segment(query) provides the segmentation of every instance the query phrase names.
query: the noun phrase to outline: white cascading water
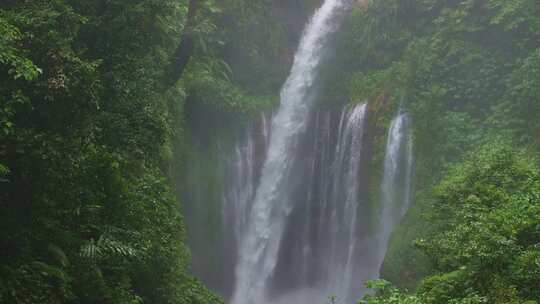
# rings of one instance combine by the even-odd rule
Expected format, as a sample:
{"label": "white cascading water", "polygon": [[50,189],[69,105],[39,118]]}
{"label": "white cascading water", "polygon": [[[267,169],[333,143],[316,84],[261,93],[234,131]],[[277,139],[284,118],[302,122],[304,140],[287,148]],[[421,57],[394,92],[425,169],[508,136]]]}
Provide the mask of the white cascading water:
{"label": "white cascading water", "polygon": [[392,122],[388,134],[385,159],[384,164],[384,171],[381,189],[381,205],[382,209],[380,222],[379,243],[379,266],[383,262],[386,252],[390,236],[394,228],[399,222],[406,212],[410,205],[411,196],[413,161],[413,139],[411,123],[411,119],[407,114],[400,111],[398,115]]}
{"label": "white cascading water", "polygon": [[[358,205],[360,185],[360,173],[367,113],[367,103],[357,105],[350,110],[344,109],[341,118],[334,167],[336,171],[333,177],[332,202],[329,212],[331,232],[330,238],[330,257],[327,271],[328,275],[325,289],[327,293],[335,295],[341,300],[351,300],[358,288],[362,282],[355,282],[358,278],[355,273],[355,264],[357,264],[358,220]],[[341,236],[345,232],[345,237]]]}
{"label": "white cascading water", "polygon": [[306,28],[295,56],[293,66],[290,74],[282,89],[280,107],[272,122],[270,141],[267,155],[249,218],[247,233],[242,238],[239,250],[239,257],[236,269],[236,288],[234,292],[232,303],[237,304],[261,304],[267,302],[267,286],[276,266],[279,249],[285,226],[285,220],[292,210],[292,203],[288,196],[289,175],[300,135],[305,130],[308,119],[311,104],[313,84],[317,76],[317,69],[325,52],[328,36],[336,30],[339,17],[350,1],[346,0],[326,0],[323,5],[319,8]]}
{"label": "white cascading water", "polygon": [[[327,303],[327,297],[334,294],[338,303],[353,303],[365,293],[364,283],[368,280],[377,278],[386,252],[390,235],[410,205],[413,162],[412,124],[408,115],[400,112],[392,122],[389,129],[384,162],[384,172],[381,187],[381,210],[378,216],[369,202],[368,194],[369,156],[365,148],[367,127],[368,109],[367,102],[350,107],[345,105],[340,115],[331,110],[319,110],[309,119],[308,132],[301,136],[302,147],[297,150],[302,157],[294,159],[294,170],[291,179],[302,179],[301,183],[281,188],[287,198],[294,202],[290,207],[291,211],[283,215],[279,248],[271,257],[275,264],[271,275],[263,284],[263,292],[257,303],[288,304]],[[259,123],[251,124],[243,141],[237,143],[232,158],[229,184],[222,211],[226,216],[223,229],[234,235],[233,245],[236,257],[233,263],[238,263],[242,253],[238,243],[252,233],[247,224],[254,201],[255,191],[260,179],[260,164],[267,153],[270,130],[267,117],[263,116]]]}
{"label": "white cascading water", "polygon": [[229,169],[227,173],[226,184],[227,184],[223,199],[223,222],[224,226],[230,229],[224,229],[224,233],[229,233],[234,243],[232,247],[237,247],[244,235],[248,224],[251,209],[255,194],[258,179],[259,179],[257,166],[260,159],[264,157],[267,147],[270,135],[270,128],[267,115],[262,112],[259,124],[252,123],[247,129],[242,139],[237,140],[228,165]]}

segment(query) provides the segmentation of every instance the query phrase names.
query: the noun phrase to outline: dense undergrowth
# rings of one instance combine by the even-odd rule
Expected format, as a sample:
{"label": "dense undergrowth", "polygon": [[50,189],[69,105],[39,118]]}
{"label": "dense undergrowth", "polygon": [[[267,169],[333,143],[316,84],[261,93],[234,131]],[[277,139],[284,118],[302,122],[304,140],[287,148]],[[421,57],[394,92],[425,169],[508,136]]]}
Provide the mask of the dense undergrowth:
{"label": "dense undergrowth", "polygon": [[194,43],[190,61],[180,80],[167,79],[173,55],[183,35],[188,13],[188,1],[165,0],[107,1],[48,0],[28,1],[8,0],[0,4],[0,303],[220,303],[219,299],[187,273],[190,254],[185,242],[185,228],[176,193],[184,186],[177,183],[177,176],[186,168],[183,159],[198,147],[185,132],[186,104],[204,104],[217,113],[240,113],[245,116],[275,101],[275,88],[287,72],[288,46],[295,38],[292,24],[279,19],[287,9],[293,14],[306,11],[307,2],[227,1],[199,0],[194,28],[190,28]]}
{"label": "dense undergrowth", "polygon": [[428,208],[424,207],[424,221],[429,221],[431,229],[415,241],[415,246],[427,256],[433,272],[422,280],[413,295],[405,295],[383,281],[372,283],[372,287],[379,291],[379,297],[367,297],[364,303],[537,303],[539,298],[538,287],[540,283],[538,234],[540,213],[540,172],[533,156],[500,142],[496,142],[477,149],[462,162],[452,168],[440,184],[435,187],[433,197]]}

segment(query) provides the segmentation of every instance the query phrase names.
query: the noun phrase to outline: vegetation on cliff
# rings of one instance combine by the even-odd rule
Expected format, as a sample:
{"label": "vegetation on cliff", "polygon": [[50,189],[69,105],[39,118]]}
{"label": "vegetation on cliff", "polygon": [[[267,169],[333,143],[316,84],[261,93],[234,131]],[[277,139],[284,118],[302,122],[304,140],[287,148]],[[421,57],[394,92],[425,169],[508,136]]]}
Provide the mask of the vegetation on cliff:
{"label": "vegetation on cliff", "polygon": [[539,234],[537,153],[540,140],[540,94],[539,88],[540,72],[540,8],[536,1],[523,0],[399,1],[369,1],[368,7],[357,8],[348,19],[339,48],[340,58],[332,78],[347,79],[330,85],[336,99],[347,98],[353,102],[369,98],[376,107],[380,118],[373,123],[384,128],[391,114],[401,104],[414,118],[416,156],[415,203],[393,237],[382,271],[382,277],[404,289],[417,294],[408,296],[382,282],[374,283],[382,297],[366,299],[367,303],[520,303],[540,300],[534,287],[539,285],[540,266],[538,259]]}
{"label": "vegetation on cliff", "polygon": [[[103,1],[52,0],[27,1],[8,0],[0,3],[0,249],[0,303],[217,303],[221,301],[187,273],[190,254],[185,242],[185,230],[179,204],[172,187],[179,192],[176,177],[185,168],[182,160],[192,147],[185,133],[185,109],[187,104],[206,104],[218,111],[249,112],[274,100],[274,88],[283,76],[286,65],[275,64],[286,58],[284,50],[292,38],[285,35],[285,27],[276,16],[287,5],[258,1],[169,0]],[[232,57],[240,55],[244,63]],[[303,2],[297,2],[303,12]]]}

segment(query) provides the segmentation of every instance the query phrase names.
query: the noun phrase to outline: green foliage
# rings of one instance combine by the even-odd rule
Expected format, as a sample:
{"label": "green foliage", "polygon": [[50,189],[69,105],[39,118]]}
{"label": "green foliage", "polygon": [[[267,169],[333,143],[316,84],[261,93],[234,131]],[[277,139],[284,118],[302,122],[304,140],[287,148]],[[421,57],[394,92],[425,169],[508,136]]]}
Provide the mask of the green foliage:
{"label": "green foliage", "polygon": [[540,49],[537,48],[525,58],[518,61],[517,67],[510,76],[508,81],[509,89],[505,94],[505,99],[501,104],[497,105],[490,121],[494,127],[498,127],[510,136],[517,139],[520,143],[525,144],[534,143],[537,147],[540,142],[540,124],[538,119],[540,94],[539,86],[540,72]]}
{"label": "green foliage", "polygon": [[4,166],[5,165],[0,164],[0,182],[7,182],[8,180],[4,178],[9,174],[9,169]]}
{"label": "green foliage", "polygon": [[[538,254],[540,228],[538,221],[540,217],[540,172],[531,159],[499,142],[497,142],[478,151],[473,158],[454,168],[438,188],[438,205],[434,207],[435,217],[442,226],[440,232],[429,241],[420,244],[433,260],[438,270],[445,271],[460,270],[463,278],[451,278],[444,281],[463,281],[487,297],[490,303],[507,303],[519,298],[539,301],[540,295],[532,286],[540,285],[540,277],[536,275],[540,268],[531,265],[529,258]],[[522,263],[524,255],[529,262]]]}
{"label": "green foliage", "polygon": [[[218,111],[252,113],[270,106],[276,100],[270,88],[288,67],[276,64],[284,41],[279,23],[272,19],[268,8],[273,5],[264,1],[226,1],[200,0],[194,26],[195,52],[183,78],[176,87],[164,89],[163,79],[183,32],[188,9],[188,1],[165,0],[107,1],[42,0],[38,1],[9,1],[0,3],[0,231],[0,279],[0,303],[217,303],[221,301],[186,273],[189,259],[180,207],[169,186],[185,168],[183,161],[190,150],[183,131],[185,101]],[[232,50],[239,54],[249,54],[249,62],[234,60]],[[266,36],[250,30],[254,20],[258,30],[266,30]],[[270,66],[273,70],[271,78],[262,76]]]}
{"label": "green foliage", "polygon": [[220,19],[219,24],[223,29],[220,36],[223,43],[223,49],[225,60],[231,65],[233,72],[233,80],[249,90],[262,95],[277,94],[285,78],[288,74],[298,39],[298,34],[302,29],[307,18],[304,13],[312,11],[307,9],[305,1],[282,1],[253,0],[249,1],[241,0],[222,0],[223,14]]}
{"label": "green foliage", "polygon": [[[426,237],[426,232],[435,229],[438,222],[428,216],[436,198],[432,188],[444,177],[449,167],[462,160],[466,154],[496,137],[502,137],[517,145],[538,147],[540,130],[538,68],[539,31],[538,2],[531,0],[471,0],[449,1],[432,0],[412,1],[381,0],[369,2],[368,6],[355,8],[347,18],[336,47],[337,57],[328,80],[335,82],[328,87],[338,89],[333,92],[337,97],[325,100],[348,100],[352,102],[369,99],[374,113],[373,126],[379,130],[384,129],[400,103],[414,119],[416,164],[415,184],[417,189],[416,202],[393,238],[382,272],[385,277],[400,286],[413,288],[423,276],[430,272],[429,261],[413,245],[414,239]],[[382,144],[374,148],[376,153],[380,153]]]}
{"label": "green foliage", "polygon": [[351,76],[351,81],[349,85],[349,91],[348,95],[351,101],[364,100],[372,100],[376,98],[381,94],[392,88],[397,89],[406,87],[403,82],[406,78],[406,67],[400,64],[396,64],[385,69],[366,74],[361,72],[356,73]]}
{"label": "green foliage", "polygon": [[376,281],[370,281],[366,283],[366,287],[373,289],[377,296],[368,295],[358,303],[365,304],[419,304],[424,303],[418,297],[401,293],[398,289],[392,286],[389,282],[382,280],[378,280]]}
{"label": "green foliage", "polygon": [[81,256],[88,259],[92,260],[96,260],[104,257],[113,255],[117,255],[125,257],[133,257],[137,256],[136,250],[118,241],[105,237],[102,234],[96,242],[93,238],[81,247]]}
{"label": "green foliage", "polygon": [[537,4],[535,1],[527,0],[512,1],[490,0],[486,5],[495,12],[490,19],[490,24],[503,25],[506,30],[512,30],[520,28],[529,28],[526,30],[533,32],[537,31],[540,25],[535,12],[537,8]]}
{"label": "green foliage", "polygon": [[462,163],[452,167],[448,175],[436,188],[436,197],[431,208],[430,220],[434,222],[434,227],[426,238],[417,241],[417,246],[423,250],[434,266],[436,274],[429,276],[423,280],[414,296],[407,296],[381,282],[369,287],[379,290],[375,298],[368,297],[367,303],[406,303],[413,298],[420,303],[536,303],[540,301],[540,294],[537,287],[540,283],[540,265],[539,261],[540,227],[540,171],[533,157],[512,147],[503,141],[496,141],[480,148]]}
{"label": "green foliage", "polygon": [[23,36],[19,29],[11,24],[0,14],[0,64],[10,66],[8,70],[8,74],[15,79],[21,78],[30,81],[35,79],[39,74],[42,71],[34,65],[32,61],[25,57],[17,48],[17,43],[22,40]]}
{"label": "green foliage", "polygon": [[237,113],[258,113],[263,109],[271,107],[275,103],[276,98],[272,96],[258,96],[250,94],[245,90],[231,82],[232,70],[226,62],[212,58],[205,58],[205,60],[199,60],[192,65],[192,72],[187,75],[184,79],[186,87],[192,92],[191,98],[195,99],[200,102],[222,111]]}
{"label": "green foliage", "polygon": [[184,170],[183,164],[172,159],[182,159],[186,153],[183,129],[185,99],[220,110],[252,112],[273,102],[268,93],[258,95],[236,83],[238,66],[229,66],[223,47],[232,40],[223,39],[223,34],[234,28],[246,29],[249,25],[234,21],[218,26],[224,10],[231,12],[234,4],[221,5],[213,1],[201,1],[195,29],[196,52],[185,76],[178,86],[165,90],[162,79],[181,36],[187,11],[187,1],[93,1],[56,0],[27,2],[11,1],[0,4],[0,245],[0,279],[0,303],[218,303],[222,301],[186,273],[190,258],[180,208],[167,179],[172,170]]}

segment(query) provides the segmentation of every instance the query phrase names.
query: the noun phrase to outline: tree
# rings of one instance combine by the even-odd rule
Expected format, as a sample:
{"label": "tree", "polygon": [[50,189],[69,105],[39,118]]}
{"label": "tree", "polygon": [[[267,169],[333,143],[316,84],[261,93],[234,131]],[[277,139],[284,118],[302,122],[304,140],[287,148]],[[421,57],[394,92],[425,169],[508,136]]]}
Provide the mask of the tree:
{"label": "tree", "polygon": [[167,76],[166,81],[169,86],[174,85],[181,77],[193,53],[194,47],[194,39],[197,13],[199,9],[199,0],[189,0],[188,11],[184,27],[183,37],[173,56],[171,65],[169,68],[169,72]]}

